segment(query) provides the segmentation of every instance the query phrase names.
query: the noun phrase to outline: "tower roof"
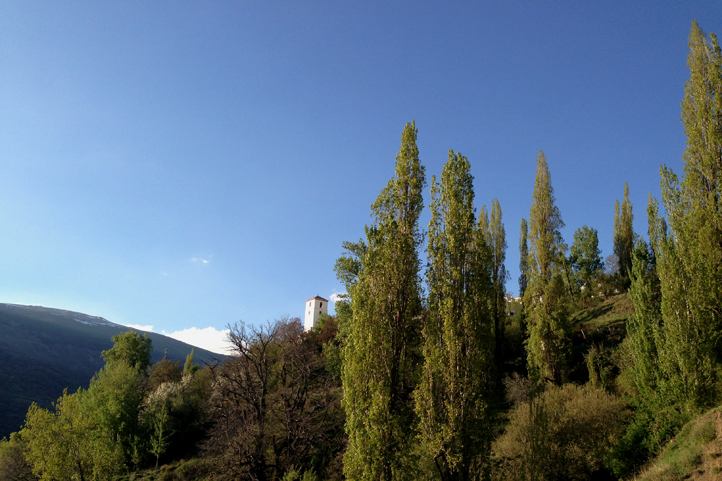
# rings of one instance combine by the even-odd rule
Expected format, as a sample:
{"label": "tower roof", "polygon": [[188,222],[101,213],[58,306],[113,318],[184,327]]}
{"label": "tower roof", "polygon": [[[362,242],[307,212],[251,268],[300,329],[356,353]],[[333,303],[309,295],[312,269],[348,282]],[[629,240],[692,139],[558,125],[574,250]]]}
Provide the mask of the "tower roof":
{"label": "tower roof", "polygon": [[313,300],[319,300],[327,302],[329,301],[319,296],[315,296],[315,297],[308,299],[307,302]]}

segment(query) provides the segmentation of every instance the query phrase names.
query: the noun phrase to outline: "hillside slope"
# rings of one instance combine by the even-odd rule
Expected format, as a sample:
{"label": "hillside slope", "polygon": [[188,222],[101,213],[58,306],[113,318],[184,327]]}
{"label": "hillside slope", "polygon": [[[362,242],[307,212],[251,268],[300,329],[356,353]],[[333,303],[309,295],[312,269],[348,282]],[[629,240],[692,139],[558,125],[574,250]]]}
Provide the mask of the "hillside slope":
{"label": "hillside slope", "polygon": [[722,479],[722,407],[717,407],[689,421],[674,439],[670,441],[662,453],[655,459],[651,461],[636,481],[663,481],[684,480],[709,481]]}
{"label": "hillside slope", "polygon": [[[134,329],[113,323],[102,318],[75,312],[36,306],[25,306],[10,304],[0,304],[0,438],[20,428],[28,408],[33,401],[48,409],[67,387],[71,393],[79,387],[87,388],[91,378],[104,364],[100,353],[112,347],[112,335]],[[195,349],[194,360],[199,363],[225,357],[155,333],[146,333],[153,343],[152,362],[161,360],[167,348],[169,359],[183,361],[191,349]]]}

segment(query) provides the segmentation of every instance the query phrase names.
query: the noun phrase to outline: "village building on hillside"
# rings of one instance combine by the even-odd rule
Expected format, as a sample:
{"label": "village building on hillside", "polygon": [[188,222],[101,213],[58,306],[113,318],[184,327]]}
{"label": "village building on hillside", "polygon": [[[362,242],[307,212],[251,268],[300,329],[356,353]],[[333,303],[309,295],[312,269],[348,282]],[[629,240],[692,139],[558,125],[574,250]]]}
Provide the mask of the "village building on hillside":
{"label": "village building on hillside", "polygon": [[321,315],[326,315],[328,308],[328,302],[329,301],[319,296],[307,300],[306,303],[305,313],[304,330],[309,331],[315,328]]}
{"label": "village building on hillside", "polygon": [[506,293],[504,296],[504,298],[507,303],[516,302],[520,302],[522,298],[519,296],[512,296],[514,295],[510,293]]}

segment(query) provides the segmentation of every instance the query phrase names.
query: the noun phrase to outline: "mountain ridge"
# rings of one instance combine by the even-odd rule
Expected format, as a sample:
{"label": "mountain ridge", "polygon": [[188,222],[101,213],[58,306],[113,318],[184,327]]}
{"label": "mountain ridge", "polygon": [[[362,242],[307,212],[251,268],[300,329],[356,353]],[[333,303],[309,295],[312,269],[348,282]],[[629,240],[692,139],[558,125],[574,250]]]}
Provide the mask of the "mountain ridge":
{"label": "mountain ridge", "polygon": [[100,353],[112,347],[112,336],[123,332],[134,331],[147,335],[154,344],[150,359],[154,364],[165,356],[172,361],[183,361],[193,348],[195,362],[201,364],[225,358],[222,354],[217,354],[158,333],[148,332],[114,323],[104,318],[73,311],[41,306],[27,306],[18,304],[0,303],[0,396],[0,438],[20,429],[28,408],[34,402],[49,409],[55,400],[62,395],[64,389],[73,392],[80,387],[87,388],[92,376],[105,365]]}

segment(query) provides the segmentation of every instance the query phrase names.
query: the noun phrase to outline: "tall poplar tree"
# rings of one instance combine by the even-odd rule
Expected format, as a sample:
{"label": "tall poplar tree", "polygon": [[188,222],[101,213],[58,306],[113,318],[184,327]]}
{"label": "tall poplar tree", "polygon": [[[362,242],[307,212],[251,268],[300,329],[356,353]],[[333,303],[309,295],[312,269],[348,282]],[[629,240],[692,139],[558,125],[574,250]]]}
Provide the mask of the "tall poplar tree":
{"label": "tall poplar tree", "polygon": [[525,307],[528,311],[529,337],[527,344],[528,363],[530,374],[538,379],[550,381],[561,384],[566,378],[571,347],[571,329],[568,317],[568,293],[565,287],[561,271],[565,247],[559,228],[564,226],[559,209],[555,204],[550,174],[544,152],[540,151],[537,158],[537,167],[533,197],[529,223],[530,227],[529,284],[525,294]]}
{"label": "tall poplar tree", "polygon": [[613,243],[613,251],[617,256],[618,261],[619,273],[625,279],[630,275],[632,267],[632,255],[634,248],[633,216],[632,209],[632,205],[629,199],[629,190],[628,185],[625,181],[624,190],[624,198],[620,208],[619,201],[616,201],[615,208]]}
{"label": "tall poplar tree", "polygon": [[420,325],[422,311],[419,250],[423,238],[418,226],[418,219],[423,207],[422,191],[425,185],[424,168],[419,161],[415,123],[407,124],[403,132],[394,175],[372,206],[373,225],[366,228],[366,242],[351,295],[350,306],[352,316],[348,326],[343,358],[342,378],[348,447],[344,459],[344,471],[348,479],[396,480],[412,477],[412,464],[409,455],[415,420],[411,395],[418,377]]}
{"label": "tall poplar tree", "polygon": [[660,357],[664,357],[665,345],[664,327],[662,320],[659,281],[654,270],[654,265],[651,253],[658,245],[660,237],[664,236],[663,226],[659,221],[657,202],[652,200],[650,195],[648,209],[650,223],[649,230],[651,249],[642,238],[638,240],[632,257],[631,283],[629,293],[635,309],[628,322],[627,326],[630,351],[633,361],[634,368],[633,372],[635,385],[639,393],[642,407],[655,407],[661,394],[663,398],[668,389],[660,389],[659,384],[668,378],[665,371],[666,363],[662,363]]}
{"label": "tall poplar tree", "polygon": [[470,480],[472,462],[488,455],[489,441],[485,428],[488,424],[486,398],[492,386],[494,327],[489,310],[489,302],[495,295],[491,276],[492,254],[486,244],[481,226],[475,225],[473,180],[467,158],[450,150],[448,161],[443,168],[440,185],[432,176],[431,220],[429,226],[427,285],[429,289],[428,312],[423,331],[424,366],[419,387],[415,396],[422,437],[432,455],[442,480]]}
{"label": "tall poplar tree", "polygon": [[682,117],[687,143],[683,158],[685,177],[681,182],[671,170],[663,166],[661,170],[662,201],[667,213],[667,221],[660,215],[657,201],[650,196],[648,207],[650,250],[642,240],[637,243],[632,260],[630,295],[635,311],[628,324],[628,336],[635,384],[639,393],[633,426],[646,426],[645,439],[640,443],[638,429],[630,435],[630,449],[648,455],[655,452],[694,414],[718,401],[720,393],[719,378],[722,350],[722,312],[719,307],[722,296],[722,208],[720,183],[722,179],[722,56],[717,38],[711,33],[709,40],[694,21],[689,39],[688,65],[691,77],[685,84],[685,96],[682,102]]}
{"label": "tall poplar tree", "polygon": [[682,102],[682,121],[687,139],[684,155],[684,178],[681,182],[673,172],[664,166],[661,170],[663,202],[667,212],[669,235],[659,240],[656,252],[656,265],[661,287],[661,307],[666,340],[666,353],[674,370],[670,377],[679,381],[676,390],[677,396],[691,410],[709,405],[717,396],[720,390],[718,381],[722,352],[722,311],[719,306],[722,295],[722,57],[717,37],[713,34],[707,38],[697,23],[693,22],[689,42],[688,66],[690,70],[690,78],[685,84],[685,96]]}
{"label": "tall poplar tree", "polygon": [[508,276],[505,265],[506,250],[507,246],[504,226],[502,220],[502,213],[498,199],[493,199],[488,225],[484,231],[486,242],[489,247],[491,255],[491,273],[493,292],[490,302],[490,309],[494,324],[494,332],[496,341],[495,356],[495,363],[498,368],[501,364],[501,351],[504,335],[504,323],[506,315],[505,284]]}
{"label": "tall poplar tree", "polygon": [[518,282],[519,284],[519,296],[523,298],[528,284],[528,257],[529,253],[528,246],[528,227],[526,219],[521,218],[521,221],[519,246],[520,260],[519,266],[520,274]]}

